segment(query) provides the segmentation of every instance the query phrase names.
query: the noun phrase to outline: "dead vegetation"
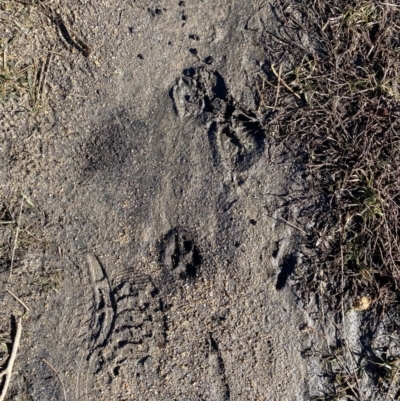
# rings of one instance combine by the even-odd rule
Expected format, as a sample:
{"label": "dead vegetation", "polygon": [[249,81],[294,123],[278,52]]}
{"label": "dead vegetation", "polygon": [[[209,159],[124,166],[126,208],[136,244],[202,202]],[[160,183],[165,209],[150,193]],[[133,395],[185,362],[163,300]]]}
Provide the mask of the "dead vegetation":
{"label": "dead vegetation", "polygon": [[6,1],[0,1],[0,19],[2,26],[0,40],[0,103],[4,103],[11,99],[19,97],[26,93],[33,95],[33,82],[35,74],[35,66],[32,60],[21,57],[15,55],[13,46],[18,39],[24,26],[29,23],[30,11],[27,7],[23,6],[16,2]]}
{"label": "dead vegetation", "polygon": [[11,379],[13,368],[17,354],[18,348],[19,348],[22,330],[22,321],[20,317],[16,322],[16,331],[15,336],[12,347],[10,356],[8,360],[7,367],[0,372],[0,378],[5,377],[4,382],[0,394],[0,401],[2,401],[5,399],[7,392]]}
{"label": "dead vegetation", "polygon": [[60,49],[65,48],[72,52],[78,51],[85,57],[89,57],[91,50],[87,44],[75,34],[64,20],[59,11],[54,11],[54,5],[49,5],[47,1],[39,0],[0,0],[0,106],[14,99],[21,106],[30,112],[36,112],[42,110],[47,100],[48,84],[48,79],[54,63],[55,56],[61,57]]}
{"label": "dead vegetation", "polygon": [[[315,295],[321,302],[321,308],[336,312],[336,319],[342,320],[346,311],[353,309],[365,314],[362,337],[364,355],[357,364],[358,372],[363,362],[370,367],[367,373],[377,386],[382,377],[375,365],[367,362],[376,359],[381,352],[373,347],[374,337],[383,324],[386,334],[399,337],[399,323],[393,324],[393,316],[400,316],[399,300],[400,272],[400,122],[400,5],[369,1],[324,0],[287,2],[278,0],[271,8],[279,22],[278,33],[269,33],[262,39],[267,55],[259,100],[267,115],[269,125],[273,125],[278,139],[300,166],[305,166],[308,185],[307,203],[312,199],[312,206],[304,210],[303,217],[307,228],[311,254],[307,261],[297,272],[297,290],[307,302]],[[325,399],[363,399],[362,393],[353,380]],[[333,376],[337,379],[346,371],[342,365]]]}

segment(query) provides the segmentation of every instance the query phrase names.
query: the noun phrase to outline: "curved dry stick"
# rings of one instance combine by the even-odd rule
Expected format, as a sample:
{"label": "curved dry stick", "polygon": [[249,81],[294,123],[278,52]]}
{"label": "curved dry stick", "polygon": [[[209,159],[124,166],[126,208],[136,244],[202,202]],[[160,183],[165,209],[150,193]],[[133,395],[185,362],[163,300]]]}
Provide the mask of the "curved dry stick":
{"label": "curved dry stick", "polygon": [[66,401],[66,391],[62,380],[57,370],[44,358],[42,358],[43,363],[44,362],[53,370],[60,382],[63,390],[64,401]]}
{"label": "curved dry stick", "polygon": [[0,379],[2,376],[6,376],[6,377],[3,388],[0,394],[0,401],[3,401],[6,395],[7,391],[9,385],[11,380],[12,370],[16,357],[20,341],[22,330],[22,322],[20,317],[17,322],[17,328],[15,338],[13,343],[12,350],[7,366],[7,368],[0,373]]}

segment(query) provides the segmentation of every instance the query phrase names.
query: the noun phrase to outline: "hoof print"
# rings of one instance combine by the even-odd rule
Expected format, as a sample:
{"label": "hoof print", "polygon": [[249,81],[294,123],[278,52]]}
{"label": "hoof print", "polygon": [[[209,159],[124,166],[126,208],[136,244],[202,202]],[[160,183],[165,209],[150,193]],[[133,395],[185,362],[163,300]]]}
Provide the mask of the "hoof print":
{"label": "hoof print", "polygon": [[166,276],[171,276],[175,280],[179,279],[184,280],[192,279],[198,276],[200,267],[202,263],[202,256],[192,236],[185,230],[181,228],[174,228],[162,239],[160,246],[160,261],[162,266],[165,270]]}

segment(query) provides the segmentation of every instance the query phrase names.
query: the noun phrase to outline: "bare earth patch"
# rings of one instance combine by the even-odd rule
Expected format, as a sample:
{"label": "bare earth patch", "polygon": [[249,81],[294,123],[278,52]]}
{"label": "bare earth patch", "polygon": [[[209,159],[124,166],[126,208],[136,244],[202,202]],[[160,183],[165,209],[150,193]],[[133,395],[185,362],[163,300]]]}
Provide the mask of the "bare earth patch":
{"label": "bare earth patch", "polygon": [[399,397],[399,228],[399,93],[400,9],[396,4],[356,1],[237,2],[226,0],[194,2],[173,0],[81,1],[0,0],[0,360],[3,367],[0,400],[281,400],[391,400]]}

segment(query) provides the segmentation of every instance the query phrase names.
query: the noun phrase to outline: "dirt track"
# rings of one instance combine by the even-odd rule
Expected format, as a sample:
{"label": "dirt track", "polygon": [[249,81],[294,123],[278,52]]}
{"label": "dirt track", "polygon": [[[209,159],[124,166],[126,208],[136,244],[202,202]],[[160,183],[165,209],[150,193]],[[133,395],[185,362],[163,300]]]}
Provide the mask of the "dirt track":
{"label": "dirt track", "polygon": [[[14,102],[2,109],[0,195],[2,204],[0,220],[17,223],[0,225],[0,240],[4,251],[1,263],[1,329],[10,333],[10,316],[24,309],[6,290],[11,290],[31,308],[23,322],[22,340],[9,392],[9,400],[63,400],[79,400],[307,400],[318,390],[317,367],[301,353],[322,340],[309,317],[295,301],[287,285],[301,257],[298,228],[288,224],[299,212],[281,196],[301,191],[300,173],[283,151],[272,142],[257,105],[257,83],[265,55],[262,43],[263,31],[275,29],[267,2],[207,1],[196,2],[163,0],[149,3],[101,1],[83,5],[78,0],[64,4],[65,10],[55,1],[48,6],[60,14],[77,48],[66,42],[60,27],[37,10],[37,16],[46,26],[36,29],[33,44],[42,43],[44,52],[54,49],[45,87],[46,107],[33,117]],[[89,57],[79,51],[79,40],[91,48]],[[11,252],[15,247],[13,270],[10,277]],[[18,225],[19,237],[14,241]],[[56,374],[43,359],[54,367]]]}

